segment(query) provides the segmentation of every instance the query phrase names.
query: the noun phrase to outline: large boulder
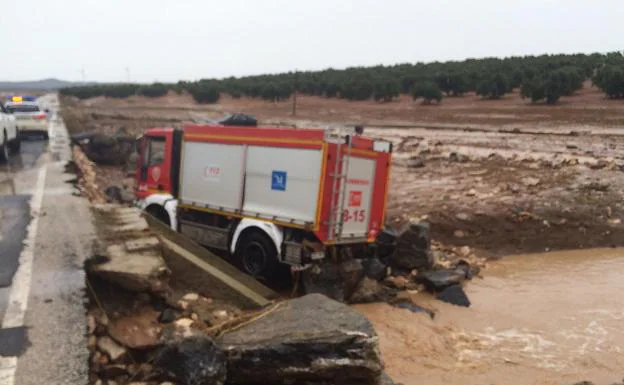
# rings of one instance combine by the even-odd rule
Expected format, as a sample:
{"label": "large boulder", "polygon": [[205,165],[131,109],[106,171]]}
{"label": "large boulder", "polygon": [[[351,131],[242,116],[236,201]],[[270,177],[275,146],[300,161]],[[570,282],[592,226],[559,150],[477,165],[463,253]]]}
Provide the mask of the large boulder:
{"label": "large boulder", "polygon": [[428,290],[439,292],[451,286],[458,285],[466,279],[466,273],[464,269],[460,268],[454,269],[444,269],[432,271],[427,271],[420,273],[416,276],[416,281],[425,285]]}
{"label": "large boulder", "polygon": [[416,269],[429,269],[432,265],[432,256],[430,250],[430,227],[428,223],[422,222],[410,222],[397,232],[396,246],[394,251],[391,255],[388,260],[389,265],[402,270],[409,271]]}
{"label": "large boulder", "polygon": [[211,338],[204,334],[199,332],[194,332],[191,336],[182,337],[178,335],[166,341],[156,358],[155,364],[167,373],[180,385],[222,385],[225,383],[227,374],[227,364],[225,355],[221,349]]}
{"label": "large boulder", "polygon": [[284,302],[273,311],[240,329],[230,332],[219,338],[218,342],[226,353],[228,362],[228,384],[270,385],[287,384],[378,384],[383,370],[376,333],[368,319],[349,307],[319,294],[312,294]]}
{"label": "large boulder", "polygon": [[364,273],[366,277],[379,281],[385,278],[387,274],[387,266],[377,258],[370,258],[362,260],[362,264],[364,268]]}
{"label": "large boulder", "polygon": [[362,262],[358,259],[351,259],[339,263],[327,262],[302,272],[303,286],[306,294],[314,294],[312,293],[322,294],[330,298],[343,302],[347,300],[356,290],[360,281],[364,275],[364,268]]}
{"label": "large boulder", "polygon": [[375,240],[374,244],[377,249],[377,255],[380,259],[385,260],[395,252],[396,248],[398,235],[396,230],[390,227],[386,227],[380,231]]}

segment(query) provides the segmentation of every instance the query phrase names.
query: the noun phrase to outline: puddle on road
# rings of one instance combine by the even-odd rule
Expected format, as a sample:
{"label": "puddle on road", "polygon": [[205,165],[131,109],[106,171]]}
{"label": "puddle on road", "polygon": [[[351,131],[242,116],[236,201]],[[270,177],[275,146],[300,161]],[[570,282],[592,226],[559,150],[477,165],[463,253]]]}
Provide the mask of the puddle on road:
{"label": "puddle on road", "polygon": [[485,278],[472,281],[465,288],[474,306],[467,309],[442,303],[424,295],[416,294],[413,299],[416,303],[438,310],[435,319],[384,304],[360,305],[355,307],[370,318],[379,333],[381,348],[388,372],[396,381],[408,384],[446,384],[486,383],[495,384],[570,384],[582,380],[589,380],[599,384],[609,384],[619,381],[624,375],[624,331],[622,327],[624,319],[624,278],[624,249],[595,249],[508,257],[492,264],[484,273]]}
{"label": "puddle on road", "polygon": [[7,195],[13,195],[21,193],[21,184],[16,183],[16,179],[21,172],[30,170],[36,167],[40,158],[47,150],[48,146],[48,142],[44,140],[38,140],[26,139],[21,141],[21,149],[19,154],[12,155],[8,163],[0,165],[0,196]]}

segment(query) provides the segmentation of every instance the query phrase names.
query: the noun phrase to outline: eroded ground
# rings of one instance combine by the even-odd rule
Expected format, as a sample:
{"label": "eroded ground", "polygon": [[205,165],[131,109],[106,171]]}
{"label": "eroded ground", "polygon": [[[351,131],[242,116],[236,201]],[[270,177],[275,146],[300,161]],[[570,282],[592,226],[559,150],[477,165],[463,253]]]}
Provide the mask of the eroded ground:
{"label": "eroded ground", "polygon": [[[423,218],[432,223],[433,238],[449,246],[471,246],[484,256],[497,256],[516,253],[620,245],[624,243],[624,228],[621,224],[624,177],[620,170],[624,140],[619,125],[624,124],[624,102],[605,100],[600,92],[588,85],[578,95],[564,98],[558,106],[529,105],[515,93],[499,101],[483,101],[471,94],[461,98],[446,98],[440,106],[422,106],[404,97],[392,103],[352,102],[300,96],[296,117],[291,116],[292,108],[290,102],[274,103],[247,99],[235,100],[225,97],[216,105],[203,106],[195,104],[189,96],[172,94],[164,98],[152,99],[134,97],[124,100],[97,98],[84,101],[65,100],[65,117],[72,132],[92,131],[112,133],[122,127],[131,134],[139,134],[147,127],[181,125],[186,122],[217,118],[227,113],[244,112],[257,116],[263,125],[282,124],[304,127],[336,128],[365,124],[367,134],[390,140],[395,144],[395,164],[393,168],[389,210],[392,220]],[[131,183],[117,167],[100,167],[97,182],[102,187]],[[420,157],[424,167],[406,167],[406,163],[421,163],[407,160],[411,157]]]}

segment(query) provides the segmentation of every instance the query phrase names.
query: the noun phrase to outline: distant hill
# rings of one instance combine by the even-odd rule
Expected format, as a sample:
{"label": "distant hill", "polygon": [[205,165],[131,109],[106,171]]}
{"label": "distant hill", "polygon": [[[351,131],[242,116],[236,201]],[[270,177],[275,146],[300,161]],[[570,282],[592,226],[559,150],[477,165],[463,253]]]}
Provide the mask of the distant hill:
{"label": "distant hill", "polygon": [[48,78],[50,79],[46,79],[31,81],[0,81],[0,90],[56,90],[62,88],[81,85],[85,83],[79,82],[73,82],[61,80],[53,78]]}

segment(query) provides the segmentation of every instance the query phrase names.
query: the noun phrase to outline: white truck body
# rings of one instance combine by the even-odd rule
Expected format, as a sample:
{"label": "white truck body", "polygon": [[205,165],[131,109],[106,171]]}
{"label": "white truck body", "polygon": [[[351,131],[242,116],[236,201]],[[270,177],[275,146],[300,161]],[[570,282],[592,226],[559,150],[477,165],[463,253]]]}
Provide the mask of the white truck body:
{"label": "white truck body", "polygon": [[238,212],[260,218],[284,220],[302,224],[315,222],[316,218],[321,173],[322,155],[320,150],[295,149],[199,142],[185,142],[182,151],[180,194],[180,201],[184,203],[204,206],[227,212]]}

